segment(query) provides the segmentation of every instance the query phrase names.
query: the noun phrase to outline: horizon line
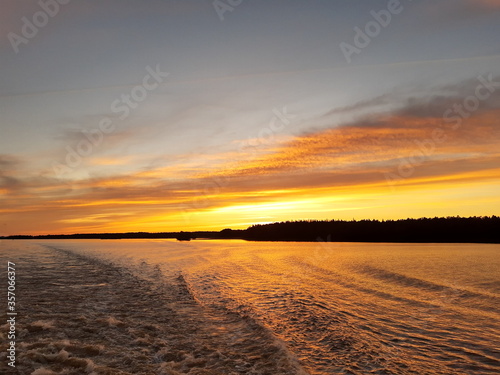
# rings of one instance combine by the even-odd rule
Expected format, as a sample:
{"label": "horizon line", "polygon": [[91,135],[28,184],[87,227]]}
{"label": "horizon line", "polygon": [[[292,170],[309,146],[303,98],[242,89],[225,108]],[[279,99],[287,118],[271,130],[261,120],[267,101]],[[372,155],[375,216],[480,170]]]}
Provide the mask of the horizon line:
{"label": "horizon line", "polygon": [[0,236],[0,239],[6,239],[10,237],[34,237],[57,236],[91,235],[108,235],[131,234],[168,234],[191,233],[199,232],[210,233],[219,233],[224,230],[239,231],[245,231],[254,226],[264,226],[283,223],[306,222],[363,222],[367,221],[384,222],[389,222],[430,219],[484,219],[486,218],[491,219],[500,217],[495,215],[487,216],[472,216],[464,217],[458,215],[454,216],[416,217],[411,217],[396,219],[354,219],[350,220],[340,219],[304,219],[279,221],[263,224],[255,223],[243,229],[224,228],[219,230],[179,230],[175,231],[153,232],[142,231],[128,232],[103,232],[81,233],[76,233],[64,234],[60,233],[52,234],[12,234]]}

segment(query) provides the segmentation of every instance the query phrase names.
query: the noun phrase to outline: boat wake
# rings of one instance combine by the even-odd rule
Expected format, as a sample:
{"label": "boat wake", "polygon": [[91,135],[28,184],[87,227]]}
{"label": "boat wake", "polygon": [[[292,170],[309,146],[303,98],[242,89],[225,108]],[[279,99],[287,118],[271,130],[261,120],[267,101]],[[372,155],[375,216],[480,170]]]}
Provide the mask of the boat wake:
{"label": "boat wake", "polygon": [[[19,373],[32,375],[75,374],[103,375],[150,374],[174,375],[179,374],[203,375],[218,374],[306,374],[286,347],[266,329],[251,319],[228,312],[224,314],[201,305],[194,299],[182,274],[174,278],[161,275],[158,269],[142,264],[142,269],[148,268],[144,278],[139,277],[136,269],[128,270],[106,261],[54,247],[31,245],[28,254],[16,249],[16,255],[22,258],[19,274],[19,312],[17,369]],[[2,347],[1,364],[6,364],[5,356],[6,348]],[[156,275],[154,284],[148,279]],[[4,325],[0,332],[7,332]]]}

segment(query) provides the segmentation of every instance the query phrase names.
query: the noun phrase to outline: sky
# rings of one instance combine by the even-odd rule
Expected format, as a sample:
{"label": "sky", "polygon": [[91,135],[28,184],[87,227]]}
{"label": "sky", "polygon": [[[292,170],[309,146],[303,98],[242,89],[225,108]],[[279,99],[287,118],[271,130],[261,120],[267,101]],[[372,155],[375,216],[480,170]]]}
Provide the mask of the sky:
{"label": "sky", "polygon": [[237,229],[260,223],[305,219],[391,219],[444,216],[487,216],[500,214],[500,10],[500,0],[352,0],[348,1],[316,0],[3,0],[0,24],[0,235]]}

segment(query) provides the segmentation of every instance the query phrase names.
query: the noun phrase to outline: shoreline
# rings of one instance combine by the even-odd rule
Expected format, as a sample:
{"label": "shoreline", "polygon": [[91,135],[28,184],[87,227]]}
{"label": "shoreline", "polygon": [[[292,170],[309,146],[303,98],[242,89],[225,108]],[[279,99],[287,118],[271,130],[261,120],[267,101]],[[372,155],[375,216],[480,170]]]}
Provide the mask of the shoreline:
{"label": "shoreline", "polygon": [[347,221],[337,220],[325,221],[313,220],[291,221],[254,225],[244,229],[231,229],[227,228],[219,231],[194,231],[160,232],[85,233],[44,235],[14,235],[0,237],[0,239],[125,239],[176,239],[180,241],[189,241],[193,239],[236,239],[248,241],[313,242],[349,242],[372,243],[485,243],[496,244],[500,243],[500,217],[493,216],[463,218],[459,217],[407,219],[381,221],[375,220]]}
{"label": "shoreline", "polygon": [[[500,241],[431,241],[398,241],[382,240],[378,241],[372,240],[350,240],[330,240],[326,241],[321,238],[314,240],[280,239],[258,239],[236,238],[193,238],[188,241],[199,241],[222,240],[239,240],[249,242],[280,242],[303,243],[312,243],[316,242],[323,243],[355,243],[398,244],[500,244]],[[40,236],[42,237],[18,238],[10,238],[0,237],[0,240],[9,240],[13,241],[20,240],[124,240],[147,239],[176,239],[172,237],[131,237],[113,238],[91,237],[52,237]],[[180,242],[184,242],[182,239]]]}

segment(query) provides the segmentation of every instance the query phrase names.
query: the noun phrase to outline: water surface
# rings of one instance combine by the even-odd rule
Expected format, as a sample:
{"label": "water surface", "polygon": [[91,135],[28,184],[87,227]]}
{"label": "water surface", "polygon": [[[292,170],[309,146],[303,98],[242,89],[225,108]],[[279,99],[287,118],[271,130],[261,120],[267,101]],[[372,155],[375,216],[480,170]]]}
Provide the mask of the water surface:
{"label": "water surface", "polygon": [[[156,355],[156,361],[144,357],[145,363],[154,362],[153,370],[157,373],[194,373],[202,368],[213,373],[229,373],[228,367],[236,374],[297,373],[324,374],[491,374],[500,372],[499,324],[500,278],[500,246],[483,244],[405,244],[248,242],[236,240],[201,240],[186,242],[167,240],[60,240],[56,241],[2,241],[2,255],[21,265],[35,260],[58,273],[86,264],[86,269],[76,270],[82,279],[76,288],[93,288],[109,313],[107,326],[126,320],[128,313],[132,315],[132,307],[117,310],[108,303],[118,304],[121,295],[151,296],[144,300],[144,321],[159,333],[168,324],[167,315],[181,325],[183,321],[194,330],[186,333],[191,349],[178,350],[186,341],[170,342],[170,349],[162,348],[161,340],[142,335],[144,346],[157,345],[157,352],[145,353],[146,357]],[[121,286],[107,288],[90,271],[97,266],[120,274]],[[209,359],[187,367],[189,354]],[[158,355],[161,350],[179,353],[177,358]],[[40,286],[30,284],[28,275],[23,287],[36,289]],[[49,318],[39,324],[55,324]],[[124,346],[134,354],[137,348]],[[153,309],[161,303],[166,309]],[[107,355],[102,348],[100,357]]]}

